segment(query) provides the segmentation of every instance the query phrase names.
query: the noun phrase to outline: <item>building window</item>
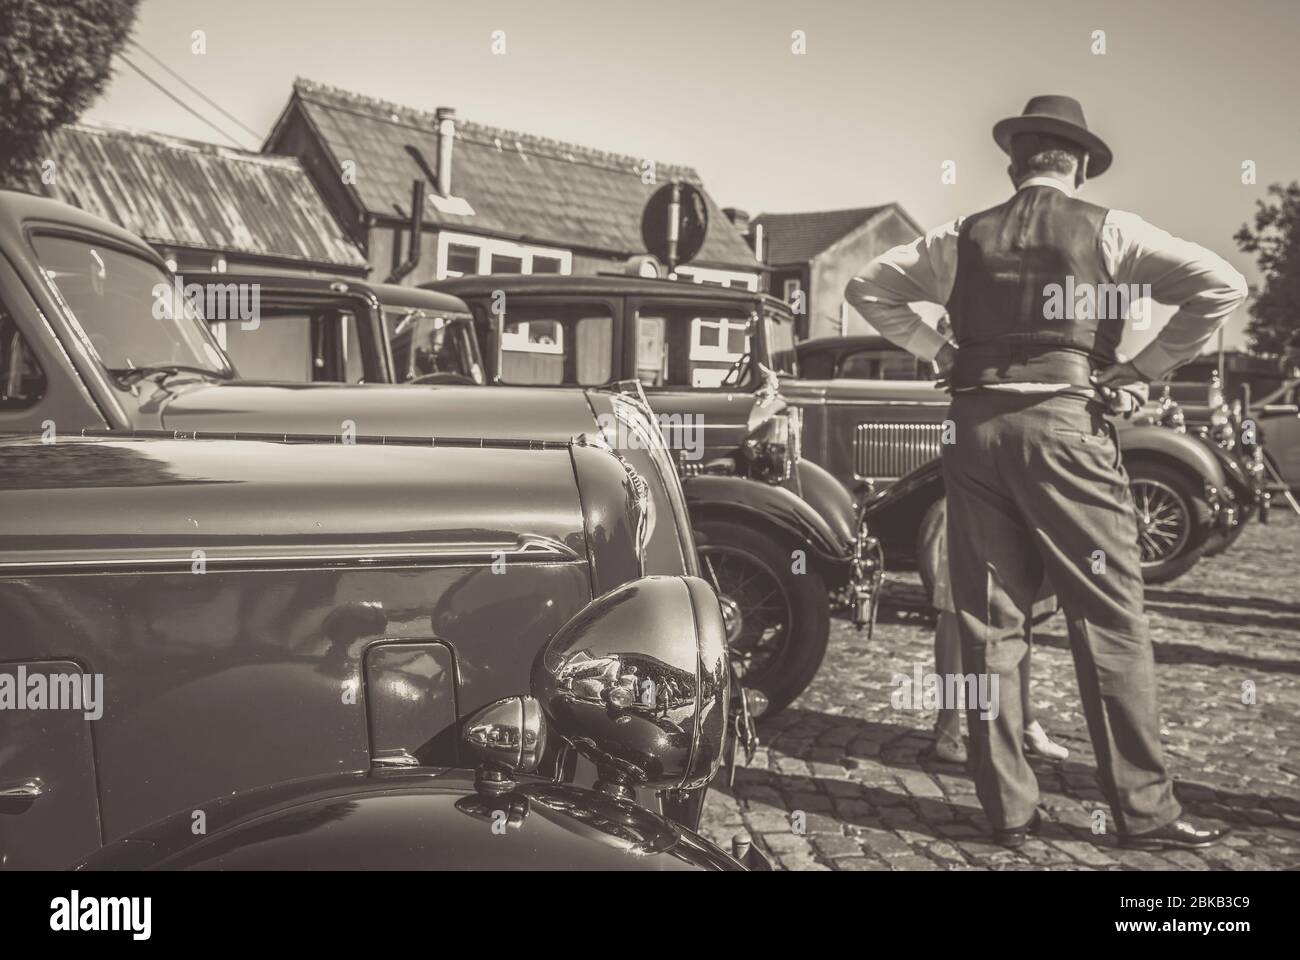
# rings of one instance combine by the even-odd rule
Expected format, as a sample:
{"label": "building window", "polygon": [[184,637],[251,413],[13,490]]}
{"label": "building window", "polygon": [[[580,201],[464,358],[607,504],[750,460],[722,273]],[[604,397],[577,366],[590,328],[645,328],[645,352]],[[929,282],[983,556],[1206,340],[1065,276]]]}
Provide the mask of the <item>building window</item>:
{"label": "building window", "polygon": [[739,272],[692,266],[678,266],[674,272],[680,277],[696,283],[742,289],[758,292],[758,275],[754,273]]}
{"label": "building window", "polygon": [[744,355],[748,348],[748,321],[744,319],[720,317],[716,318],[695,318],[693,326],[693,340],[690,355],[691,360],[707,360],[732,362]]}
{"label": "building window", "polygon": [[790,279],[786,279],[783,284],[783,298],[787,304],[791,303],[795,293],[799,292],[802,289],[801,282],[797,277]]}
{"label": "building window", "polygon": [[438,251],[437,274],[439,279],[470,275],[551,273],[570,274],[572,265],[572,252],[563,249],[529,245],[488,237],[482,237],[441,231],[438,236]]}
{"label": "building window", "polygon": [[475,247],[463,244],[452,243],[447,245],[446,256],[446,265],[441,274],[446,277],[458,277],[468,275],[474,275],[479,272],[478,268],[479,250]]}

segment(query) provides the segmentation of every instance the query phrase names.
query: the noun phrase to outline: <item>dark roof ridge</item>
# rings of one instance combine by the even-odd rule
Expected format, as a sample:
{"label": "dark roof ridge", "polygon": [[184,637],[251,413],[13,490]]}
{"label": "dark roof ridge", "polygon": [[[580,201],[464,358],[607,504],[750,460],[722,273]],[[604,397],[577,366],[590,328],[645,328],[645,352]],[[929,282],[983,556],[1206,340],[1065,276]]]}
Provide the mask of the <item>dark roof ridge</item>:
{"label": "dark roof ridge", "polygon": [[[458,116],[456,120],[457,140],[464,139],[482,146],[495,146],[496,139],[509,144],[521,143],[533,148],[532,153],[552,159],[581,163],[613,170],[627,170],[630,175],[640,175],[635,166],[649,159],[653,163],[657,176],[661,170],[696,182],[700,181],[698,172],[691,166],[661,162],[652,158],[614,152],[545,136],[481,123]],[[436,130],[436,114],[420,109],[377,98],[299,77],[294,80],[294,93],[323,107],[339,109],[340,104],[311,95],[320,94],[344,100],[354,108],[353,112],[382,122],[411,127],[432,135]],[[389,116],[376,116],[375,111],[389,111]]]}

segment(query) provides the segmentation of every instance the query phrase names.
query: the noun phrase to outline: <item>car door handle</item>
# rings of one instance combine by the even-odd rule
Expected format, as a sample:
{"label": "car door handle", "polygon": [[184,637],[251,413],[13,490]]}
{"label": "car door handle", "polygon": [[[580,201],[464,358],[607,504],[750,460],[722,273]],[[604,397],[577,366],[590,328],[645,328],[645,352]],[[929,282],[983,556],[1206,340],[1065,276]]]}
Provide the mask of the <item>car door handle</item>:
{"label": "car door handle", "polygon": [[9,814],[20,813],[27,809],[33,802],[43,796],[46,792],[45,784],[38,778],[29,779],[0,783],[0,814]]}

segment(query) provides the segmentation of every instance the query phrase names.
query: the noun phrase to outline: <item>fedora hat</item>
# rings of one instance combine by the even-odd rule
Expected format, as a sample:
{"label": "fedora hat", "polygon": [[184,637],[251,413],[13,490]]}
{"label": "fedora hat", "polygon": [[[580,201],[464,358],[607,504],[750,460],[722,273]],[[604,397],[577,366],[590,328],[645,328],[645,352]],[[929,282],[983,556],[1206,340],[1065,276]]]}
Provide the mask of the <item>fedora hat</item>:
{"label": "fedora hat", "polygon": [[1021,115],[1000,120],[993,128],[993,137],[1001,149],[1009,154],[1012,138],[1020,133],[1038,133],[1055,135],[1084,147],[1089,153],[1086,175],[1090,179],[1101,175],[1112,164],[1112,152],[1102,139],[1088,129],[1081,105],[1074,98],[1062,95],[1042,95],[1030,98]]}

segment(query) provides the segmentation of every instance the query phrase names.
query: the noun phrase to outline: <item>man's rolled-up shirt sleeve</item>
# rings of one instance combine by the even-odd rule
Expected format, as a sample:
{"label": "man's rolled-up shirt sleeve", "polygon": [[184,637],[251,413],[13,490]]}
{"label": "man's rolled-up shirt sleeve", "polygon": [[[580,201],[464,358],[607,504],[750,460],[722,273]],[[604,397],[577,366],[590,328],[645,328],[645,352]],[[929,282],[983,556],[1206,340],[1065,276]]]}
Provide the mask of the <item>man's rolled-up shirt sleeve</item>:
{"label": "man's rolled-up shirt sleeve", "polygon": [[955,267],[958,222],[954,221],[932,231],[912,242],[891,248],[872,260],[846,287],[845,297],[870,326],[895,345],[925,360],[932,361],[947,340],[909,307],[914,302],[945,303],[951,291]]}
{"label": "man's rolled-up shirt sleeve", "polygon": [[1241,273],[1212,251],[1191,242],[1176,237],[1132,214],[1112,210],[1108,215],[1103,234],[1103,246],[1114,264],[1112,274],[1118,283],[1150,284],[1150,298],[1160,303],[1179,307],[1152,341],[1133,358],[1132,364],[1143,376],[1159,380],[1199,354],[1231,314],[1241,305],[1248,295],[1247,283]]}

